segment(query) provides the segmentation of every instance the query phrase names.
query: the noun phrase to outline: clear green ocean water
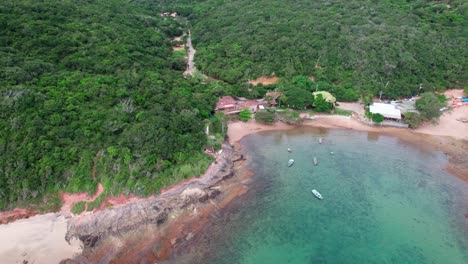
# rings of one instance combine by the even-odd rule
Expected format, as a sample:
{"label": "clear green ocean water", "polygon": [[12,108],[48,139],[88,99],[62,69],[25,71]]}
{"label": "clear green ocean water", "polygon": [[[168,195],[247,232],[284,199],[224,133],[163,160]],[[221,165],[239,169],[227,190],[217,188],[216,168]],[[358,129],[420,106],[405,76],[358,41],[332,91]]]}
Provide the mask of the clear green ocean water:
{"label": "clear green ocean water", "polygon": [[[243,139],[241,143],[248,153],[249,168],[254,174],[248,193],[231,204],[228,208],[213,214],[205,231],[191,242],[191,246],[178,253],[175,263],[255,264],[270,263],[435,263],[468,263],[468,223],[466,218],[468,185],[443,170],[448,158],[442,153],[424,151],[401,142],[396,138],[371,133],[341,130],[319,130],[310,128],[255,134]],[[317,189],[325,198],[320,201],[311,194],[311,189]],[[287,163],[289,158],[295,159],[295,164],[288,168]],[[313,156],[318,158],[318,166],[313,165]],[[318,143],[318,137],[323,137],[323,144]],[[287,152],[288,147],[292,149],[292,153]]]}

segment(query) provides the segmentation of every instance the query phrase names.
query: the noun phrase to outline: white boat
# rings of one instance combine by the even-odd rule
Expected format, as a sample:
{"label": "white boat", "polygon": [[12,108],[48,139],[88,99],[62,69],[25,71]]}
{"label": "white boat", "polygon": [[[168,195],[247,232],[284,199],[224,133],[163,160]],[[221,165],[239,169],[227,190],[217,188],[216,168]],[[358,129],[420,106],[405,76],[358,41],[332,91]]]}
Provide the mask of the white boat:
{"label": "white boat", "polygon": [[289,147],[287,150],[288,152],[292,152],[292,151]]}
{"label": "white boat", "polygon": [[294,162],[294,159],[290,159],[288,162],[288,167],[292,166]]}
{"label": "white boat", "polygon": [[320,145],[321,143],[322,145],[322,142],[323,138],[321,136],[318,141]]}
{"label": "white boat", "polygon": [[314,157],[313,160],[313,164],[316,165],[318,164],[318,161],[316,157]]}
{"label": "white boat", "polygon": [[321,200],[322,199],[324,198],[322,196],[317,190],[313,189],[312,192],[313,195],[317,197],[317,198]]}

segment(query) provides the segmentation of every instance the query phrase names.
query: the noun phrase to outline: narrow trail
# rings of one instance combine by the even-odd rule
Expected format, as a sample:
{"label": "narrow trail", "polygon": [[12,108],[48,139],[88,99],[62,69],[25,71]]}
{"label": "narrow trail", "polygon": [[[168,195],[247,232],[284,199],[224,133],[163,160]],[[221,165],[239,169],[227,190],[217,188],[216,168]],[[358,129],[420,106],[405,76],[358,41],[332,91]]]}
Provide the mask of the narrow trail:
{"label": "narrow trail", "polygon": [[196,51],[193,47],[191,40],[191,33],[189,29],[188,34],[187,40],[188,54],[188,58],[187,67],[184,73],[184,76],[192,76],[194,71],[196,71],[196,68],[194,62],[194,56],[196,52]]}
{"label": "narrow trail", "polygon": [[103,184],[99,183],[95,194],[91,196],[85,193],[71,193],[73,194],[66,193],[62,193],[61,196],[62,202],[62,206],[60,211],[62,215],[67,216],[65,217],[71,216],[71,209],[75,203],[82,202],[80,201],[87,202],[92,202],[96,199],[103,193],[104,189]]}

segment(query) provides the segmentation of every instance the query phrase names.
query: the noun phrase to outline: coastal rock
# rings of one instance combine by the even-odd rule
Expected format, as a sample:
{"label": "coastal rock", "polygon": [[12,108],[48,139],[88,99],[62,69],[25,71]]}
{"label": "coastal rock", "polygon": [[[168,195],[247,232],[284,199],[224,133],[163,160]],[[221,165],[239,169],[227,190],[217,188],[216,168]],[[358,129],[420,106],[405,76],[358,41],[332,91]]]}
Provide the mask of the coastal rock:
{"label": "coastal rock", "polygon": [[[220,182],[233,176],[233,157],[234,151],[228,143],[223,143],[223,153],[216,158],[217,164],[213,163],[201,177],[192,179],[182,183],[170,189],[155,197],[151,197],[141,201],[129,203],[112,208],[101,210],[90,214],[82,215],[72,218],[69,222],[66,236],[66,240],[69,241],[73,238],[78,238],[84,243],[84,248],[83,253],[90,252],[108,238],[117,237],[123,237],[127,234],[132,235],[133,232],[139,228],[146,228],[149,230],[158,230],[168,222],[170,217],[180,215],[179,211],[194,208],[194,204],[204,203],[219,196],[221,192],[217,186]],[[168,240],[169,247],[176,245],[177,238]],[[186,241],[190,239],[195,235],[190,233],[185,237]]]}

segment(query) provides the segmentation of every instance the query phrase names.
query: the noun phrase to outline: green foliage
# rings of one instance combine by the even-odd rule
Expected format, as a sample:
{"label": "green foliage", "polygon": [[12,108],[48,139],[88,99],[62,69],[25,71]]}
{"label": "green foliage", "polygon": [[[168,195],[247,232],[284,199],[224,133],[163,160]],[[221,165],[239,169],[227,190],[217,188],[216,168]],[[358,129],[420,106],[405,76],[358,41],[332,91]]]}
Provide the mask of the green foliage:
{"label": "green foliage", "polygon": [[445,104],[440,102],[438,97],[433,93],[429,92],[427,92],[422,94],[420,99],[416,100],[416,107],[417,109],[420,113],[423,118],[426,119],[430,120],[438,118],[441,114],[440,108],[441,109]]}
{"label": "green foliage", "polygon": [[94,201],[90,202],[87,203],[87,211],[92,211],[100,206],[106,197],[108,193],[107,191],[106,191],[96,198]]}
{"label": "green foliage", "polygon": [[436,94],[437,98],[438,98],[439,102],[445,104],[447,102],[447,98],[446,98],[445,94]]}
{"label": "green foliage", "polygon": [[467,97],[468,95],[468,86],[465,86],[464,89],[464,93]]}
{"label": "green foliage", "polygon": [[251,113],[249,109],[247,108],[245,108],[241,110],[239,114],[239,119],[242,121],[247,121],[251,119]]}
{"label": "green foliage", "polygon": [[[324,81],[334,86],[334,91],[319,88],[334,94],[338,101],[354,101],[361,92],[376,95],[382,89],[385,99],[416,95],[422,82],[426,91],[434,91],[448,87],[463,87],[467,85],[466,64],[468,45],[464,28],[466,24],[466,4],[462,1],[429,1],[423,0],[367,1],[345,0],[331,1],[319,0],[315,1],[297,0],[292,3],[279,0],[260,0],[256,1],[242,0],[223,1],[215,0],[184,0],[174,1],[158,1],[161,7],[182,12],[187,16],[193,26],[193,40],[197,49],[197,64],[207,75],[233,83],[270,75],[291,78],[295,76],[313,76],[317,82]],[[305,80],[299,79],[297,84],[307,91]],[[155,1],[139,0],[153,5]],[[352,88],[346,88],[347,83],[352,84]]]}
{"label": "green foliage", "polygon": [[292,79],[282,79],[278,86],[278,90],[282,92],[283,96],[279,98],[280,103],[290,108],[303,109],[312,105],[314,101],[312,93],[312,88],[313,82],[307,77],[301,76],[297,76]]}
{"label": "green foliage", "polygon": [[224,135],[227,134],[227,124],[228,118],[224,112],[216,112],[214,116],[211,121],[211,129],[213,132],[214,133],[220,133]]}
{"label": "green foliage", "polygon": [[255,120],[258,122],[262,123],[271,124],[275,122],[275,115],[274,113],[269,111],[264,110],[262,111],[258,111],[255,115]]}
{"label": "green foliage", "polygon": [[365,115],[368,119],[372,119],[372,114],[369,109],[368,106],[365,110]]}
{"label": "green foliage", "polygon": [[382,122],[384,120],[384,116],[378,113],[374,113],[376,114],[372,114],[372,121],[378,124]]}
{"label": "green foliage", "polygon": [[366,106],[368,106],[373,103],[373,99],[371,95],[365,95],[363,98],[363,99],[362,103]]}
{"label": "green foliage", "polygon": [[330,112],[333,106],[333,104],[328,102],[323,98],[322,94],[317,94],[314,103],[315,110],[319,112]]}
{"label": "green foliage", "polygon": [[337,108],[334,109],[334,114],[339,115],[347,116],[351,116],[353,112],[353,111]]}
{"label": "green foliage", "polygon": [[303,120],[300,117],[300,116],[299,112],[292,110],[287,109],[287,110],[278,111],[279,113],[280,121],[284,122],[288,124],[296,125],[301,124]]}
{"label": "green foliage", "polygon": [[109,193],[130,192],[148,194],[191,172],[200,172],[207,159],[201,150],[207,144],[203,120],[208,118],[218,97],[231,91],[223,82],[210,83],[197,79],[184,79],[180,70],[182,53],[173,53],[169,39],[182,34],[183,24],[179,20],[160,17],[157,12],[125,0],[91,1],[45,1],[19,0],[0,3],[0,23],[2,30],[0,41],[0,150],[0,210],[11,208],[18,204],[39,203],[59,190],[94,193],[97,182],[108,182]]}
{"label": "green foliage", "polygon": [[76,203],[72,206],[71,211],[73,214],[77,215],[81,213],[85,210],[85,202],[81,201]]}
{"label": "green foliage", "polygon": [[419,113],[415,112],[408,112],[404,114],[404,117],[403,121],[404,123],[409,125],[412,128],[416,128],[420,126],[423,122],[423,119]]}

